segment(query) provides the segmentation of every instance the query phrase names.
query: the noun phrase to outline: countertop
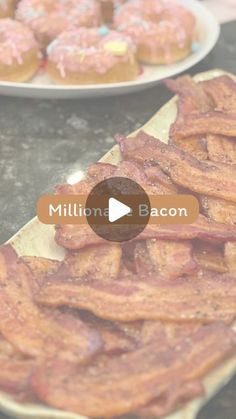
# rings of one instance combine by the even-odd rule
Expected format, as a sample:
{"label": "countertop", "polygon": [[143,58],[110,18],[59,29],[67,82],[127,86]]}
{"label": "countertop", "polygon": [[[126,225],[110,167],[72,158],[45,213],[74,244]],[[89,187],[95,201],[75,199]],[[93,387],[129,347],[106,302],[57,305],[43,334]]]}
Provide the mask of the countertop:
{"label": "countertop", "polygon": [[[35,215],[35,204],[37,199],[42,193],[52,190],[53,185],[64,181],[74,173],[84,169],[91,163],[96,161],[110,149],[114,143],[113,136],[118,133],[128,134],[144,124],[171,96],[162,84],[140,93],[135,93],[117,97],[83,100],[72,100],[54,101],[0,97],[0,215],[1,219],[0,230],[0,243],[3,243]],[[193,74],[215,68],[219,68],[236,73],[236,20],[222,25],[222,31],[216,47],[203,61],[191,69],[189,73]],[[236,419],[236,378],[201,411],[197,419]],[[0,415],[0,419],[6,419],[5,415]]]}

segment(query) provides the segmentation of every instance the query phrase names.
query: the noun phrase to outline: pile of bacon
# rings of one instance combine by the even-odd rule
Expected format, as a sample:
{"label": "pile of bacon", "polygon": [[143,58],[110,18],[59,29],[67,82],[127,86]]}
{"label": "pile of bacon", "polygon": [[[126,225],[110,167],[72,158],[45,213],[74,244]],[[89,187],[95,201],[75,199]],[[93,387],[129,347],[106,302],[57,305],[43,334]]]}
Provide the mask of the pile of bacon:
{"label": "pile of bacon", "polygon": [[17,400],[43,402],[54,407],[92,417],[114,417],[131,413],[139,417],[154,418],[166,415],[194,398],[204,395],[203,379],[207,372],[236,353],[236,335],[232,328],[236,312],[236,85],[227,75],[196,84],[190,77],[167,81],[168,87],[179,95],[177,118],[170,131],[170,143],[167,145],[142,132],[135,138],[118,137],[123,161],[117,166],[97,162],[89,168],[86,179],[75,185],[61,185],[56,192],[67,194],[88,193],[99,181],[112,176],[125,176],[135,180],[150,194],[194,193],[201,205],[201,214],[193,225],[148,225],[141,235],[132,241],[121,244],[106,242],[95,234],[88,225],[82,226],[69,225],[56,227],[56,242],[68,249],[64,260],[60,262],[34,257],[19,258],[9,245],[0,248],[0,389],[12,394]]}

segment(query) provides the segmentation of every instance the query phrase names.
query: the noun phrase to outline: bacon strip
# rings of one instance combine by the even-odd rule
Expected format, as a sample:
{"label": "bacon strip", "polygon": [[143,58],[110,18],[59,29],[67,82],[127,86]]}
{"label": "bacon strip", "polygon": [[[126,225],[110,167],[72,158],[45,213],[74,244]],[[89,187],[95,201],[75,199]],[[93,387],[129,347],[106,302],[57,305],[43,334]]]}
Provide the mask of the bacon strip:
{"label": "bacon strip", "polygon": [[[200,215],[195,223],[186,225],[171,225],[165,224],[161,225],[157,224],[149,224],[141,234],[135,239],[139,240],[143,240],[155,238],[161,240],[188,240],[196,238],[223,242],[232,241],[236,241],[236,227],[213,222],[201,215]],[[58,227],[56,232],[55,239],[58,244],[68,249],[81,249],[85,247],[93,245],[106,244],[107,242],[103,239],[95,234],[88,225],[77,226],[75,225],[63,225]]]}
{"label": "bacon strip", "polygon": [[236,84],[234,80],[230,77],[226,75],[218,77],[205,81],[201,82],[200,84],[204,91],[207,95],[213,102],[215,110],[225,112],[236,112]]}
{"label": "bacon strip", "polygon": [[17,396],[17,399],[21,399],[28,400],[32,397],[30,386],[30,377],[34,367],[35,369],[36,364],[35,360],[28,359],[23,357],[11,344],[2,338],[0,338],[0,387],[1,391],[7,392],[14,396]]}
{"label": "bacon strip", "polygon": [[205,326],[192,335],[191,339],[184,339],[177,348],[166,351],[158,351],[158,340],[138,350],[113,359],[109,359],[101,365],[79,369],[69,376],[58,366],[37,369],[32,380],[33,387],[39,399],[55,407],[75,412],[90,417],[113,417],[136,410],[150,402],[157,397],[164,395],[173,387],[173,383],[183,383],[198,380],[211,368],[231,354],[235,347],[235,333],[222,325]]}
{"label": "bacon strip", "polygon": [[225,257],[228,268],[230,272],[236,273],[236,243],[231,242],[227,242],[225,246]]}
{"label": "bacon strip", "polygon": [[165,279],[174,279],[186,275],[190,275],[197,272],[197,264],[193,258],[192,253],[192,246],[190,242],[184,241],[172,241],[151,239],[146,242],[138,242],[134,249],[135,272],[139,275],[151,275],[156,274]]}
{"label": "bacon strip", "polygon": [[138,416],[144,419],[155,419],[166,416],[178,409],[183,405],[193,399],[204,395],[205,392],[203,384],[197,380],[184,383],[174,384],[173,385],[168,392],[161,397],[156,399],[146,406],[140,409],[136,412]]}
{"label": "bacon strip", "polygon": [[[221,198],[234,202],[236,202],[236,166],[210,162],[201,162],[190,155],[174,146],[164,144],[159,140],[144,133],[140,133],[136,138],[131,138],[119,137],[119,142],[124,159],[132,159],[143,162],[148,161],[156,162],[172,179],[176,183],[193,191],[198,193]],[[168,154],[168,160],[166,157]],[[219,186],[220,179],[220,188]]]}
{"label": "bacon strip", "polygon": [[[182,121],[183,116],[192,113],[206,112],[212,110],[213,103],[205,92],[202,85],[199,83],[197,83],[189,76],[178,77],[176,80],[169,80],[165,83],[170,90],[175,93],[179,95],[178,102],[178,111],[177,118],[174,124]],[[200,160],[206,160],[208,156],[206,145],[206,139],[201,136],[196,135],[183,139],[170,138],[170,141],[180,148],[184,150]]]}
{"label": "bacon strip", "polygon": [[210,219],[216,222],[223,223],[231,225],[236,225],[236,204],[232,202],[223,200],[222,199],[218,199],[205,196],[201,196],[201,202],[204,213]]}
{"label": "bacon strip", "polygon": [[206,93],[203,85],[194,81],[190,76],[183,76],[174,80],[172,79],[166,80],[165,83],[168,89],[174,93],[179,95],[178,106],[178,117],[179,119],[182,115],[186,115],[192,113],[206,112],[212,109],[213,102]]}
{"label": "bacon strip", "polygon": [[116,321],[155,320],[161,320],[178,322],[191,321],[201,321],[212,322],[217,320],[226,321],[232,321],[236,314],[236,282],[234,277],[210,275],[195,279],[177,279],[173,281],[164,281],[157,277],[146,277],[142,280],[134,274],[132,279],[126,279],[115,282],[99,282],[91,280],[70,282],[61,280],[49,282],[43,286],[35,298],[38,303],[53,307],[66,306],[88,310],[101,318]]}
{"label": "bacon strip", "polygon": [[118,275],[120,268],[121,256],[122,252],[119,244],[109,244],[93,246],[86,249],[82,250],[78,252],[69,253],[65,258],[60,268],[56,273],[56,277],[64,276],[66,275],[71,278],[76,277],[82,278],[91,277],[98,280],[114,280]]}
{"label": "bacon strip", "polygon": [[29,356],[39,358],[46,358],[57,357],[70,360],[76,362],[82,362],[86,361],[101,348],[101,342],[99,334],[95,331],[89,328],[78,319],[68,314],[45,312],[38,308],[32,301],[32,294],[30,286],[32,278],[31,274],[26,265],[19,261],[15,252],[10,246],[4,246],[0,248],[0,330],[3,336],[17,348],[22,353]]}
{"label": "bacon strip", "polygon": [[210,271],[220,273],[224,273],[228,272],[228,268],[224,257],[223,249],[218,246],[214,245],[209,242],[209,243],[200,242],[195,244],[194,249],[194,257],[197,262],[201,268],[202,269],[206,271]]}
{"label": "bacon strip", "polygon": [[171,138],[178,139],[187,138],[191,136],[208,134],[207,133],[223,135],[229,137],[236,137],[236,114],[234,113],[227,114],[222,112],[212,111],[207,113],[197,114],[191,114],[184,116],[183,120],[174,124],[171,129]]}
{"label": "bacon strip", "polygon": [[235,164],[236,162],[236,139],[234,138],[227,137],[218,135],[213,135],[209,134],[208,136],[207,134],[207,146],[209,158],[211,161],[220,162],[228,164]]}
{"label": "bacon strip", "polygon": [[192,246],[190,242],[183,241],[181,242],[173,241],[157,240],[153,239],[147,241],[147,246],[148,252],[152,265],[157,273],[165,279],[174,279],[188,274],[188,275],[192,274],[197,271],[197,265],[193,258],[192,253]]}

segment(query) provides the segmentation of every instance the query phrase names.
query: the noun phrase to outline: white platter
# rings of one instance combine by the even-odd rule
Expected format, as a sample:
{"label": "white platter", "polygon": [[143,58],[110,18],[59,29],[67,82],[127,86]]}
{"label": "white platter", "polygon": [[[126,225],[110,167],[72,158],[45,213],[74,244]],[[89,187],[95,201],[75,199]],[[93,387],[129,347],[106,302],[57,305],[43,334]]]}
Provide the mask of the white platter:
{"label": "white platter", "polygon": [[139,91],[156,84],[162,80],[176,75],[189,69],[203,59],[213,48],[217,41],[220,31],[220,26],[210,11],[197,0],[178,0],[178,2],[190,10],[196,16],[197,24],[197,32],[200,46],[199,50],[183,60],[172,65],[152,66],[143,66],[143,74],[139,76],[136,80],[130,82],[116,83],[111,84],[63,86],[52,84],[47,76],[41,72],[28,83],[17,83],[0,81],[0,94],[11,96],[57,99],[70,98],[85,98],[124,94],[125,93]]}
{"label": "white platter", "polygon": [[[21,256],[26,255],[41,256],[61,260],[65,251],[54,242],[54,227],[40,223],[36,216],[8,241]],[[201,407],[223,387],[230,379],[236,371],[236,356],[223,363],[209,374],[204,380],[204,384],[206,389],[206,396],[197,399],[185,405],[182,409],[164,419],[195,419]],[[6,413],[12,418],[31,419],[88,419],[79,415],[61,411],[37,404],[32,405],[15,403],[10,396],[0,393],[0,410]],[[176,98],[173,98],[157,112],[158,113],[141,128],[146,132],[159,138],[164,142],[168,142],[168,134],[171,123],[175,120],[176,112]],[[119,146],[114,146],[101,160],[108,163],[117,164],[120,160]],[[221,70],[213,70],[196,76],[196,80],[206,80],[226,73]],[[234,327],[236,330],[236,322]],[[134,132],[131,136],[135,135]]]}

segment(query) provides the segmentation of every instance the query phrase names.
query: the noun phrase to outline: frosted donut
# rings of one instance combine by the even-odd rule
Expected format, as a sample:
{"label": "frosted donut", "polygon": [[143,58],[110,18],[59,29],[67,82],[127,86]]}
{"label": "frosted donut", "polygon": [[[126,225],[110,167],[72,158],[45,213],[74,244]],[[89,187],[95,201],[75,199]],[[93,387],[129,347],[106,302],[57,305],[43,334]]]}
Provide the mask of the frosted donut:
{"label": "frosted donut", "polygon": [[140,61],[152,64],[169,64],[175,62],[184,58],[190,54],[195,32],[195,17],[185,8],[169,0],[133,0],[120,8],[116,13],[114,20],[114,27],[119,31],[126,34],[132,38],[137,45],[138,49],[137,56]]}
{"label": "frosted donut", "polygon": [[50,76],[56,83],[65,84],[90,84],[119,82],[131,80],[135,79],[139,73],[139,68],[135,56],[136,48],[133,42],[130,38],[123,34],[112,31],[105,27],[99,28],[83,28],[76,30],[74,29],[63,33],[47,47],[48,61],[47,69]]}
{"label": "frosted donut", "polygon": [[13,0],[0,0],[0,19],[9,17],[13,17],[14,15],[14,7]]}
{"label": "frosted donut", "polygon": [[98,26],[101,22],[101,8],[99,3],[94,0],[21,0],[17,6],[16,15],[16,19],[21,21],[28,25],[33,31],[36,37],[43,46],[46,46],[61,33],[71,27],[78,27],[83,26],[87,27]]}
{"label": "frosted donut", "polygon": [[24,82],[30,79],[38,69],[40,60],[40,53],[38,45],[31,30],[19,22],[7,18],[1,20],[0,29],[0,79],[2,80],[18,82]]}

